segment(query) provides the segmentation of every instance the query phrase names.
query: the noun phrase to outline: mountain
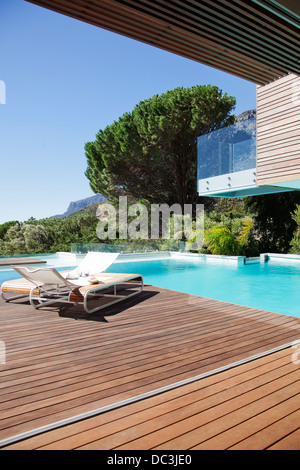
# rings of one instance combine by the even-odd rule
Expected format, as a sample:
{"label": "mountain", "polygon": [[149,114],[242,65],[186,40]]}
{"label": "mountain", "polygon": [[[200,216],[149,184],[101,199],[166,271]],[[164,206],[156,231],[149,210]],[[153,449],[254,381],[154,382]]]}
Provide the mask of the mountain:
{"label": "mountain", "polygon": [[242,113],[237,116],[237,122],[239,122],[256,117],[256,109],[251,109],[253,110],[248,110]]}
{"label": "mountain", "polygon": [[103,202],[103,201],[107,199],[106,197],[101,195],[102,194],[96,194],[96,195],[80,200],[74,202],[70,202],[69,206],[66,212],[62,214],[53,216],[53,217],[57,217],[62,218],[67,217],[85,207],[88,206],[95,204],[99,204]]}

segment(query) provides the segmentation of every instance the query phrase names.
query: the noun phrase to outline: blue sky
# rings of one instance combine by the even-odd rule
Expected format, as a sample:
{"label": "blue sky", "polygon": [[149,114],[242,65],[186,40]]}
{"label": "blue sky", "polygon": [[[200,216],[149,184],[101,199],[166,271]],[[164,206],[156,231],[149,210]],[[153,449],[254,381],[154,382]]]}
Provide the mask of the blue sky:
{"label": "blue sky", "polygon": [[25,221],[31,216],[37,219],[65,212],[69,203],[93,195],[85,176],[86,162],[83,144],[95,139],[96,133],[133,108],[140,101],[180,86],[187,87],[203,84],[215,85],[237,99],[236,114],[256,107],[256,89],[255,84],[192,61],[42,8],[22,0],[0,0],[0,79],[6,85],[6,103],[0,105],[0,223],[10,220]]}

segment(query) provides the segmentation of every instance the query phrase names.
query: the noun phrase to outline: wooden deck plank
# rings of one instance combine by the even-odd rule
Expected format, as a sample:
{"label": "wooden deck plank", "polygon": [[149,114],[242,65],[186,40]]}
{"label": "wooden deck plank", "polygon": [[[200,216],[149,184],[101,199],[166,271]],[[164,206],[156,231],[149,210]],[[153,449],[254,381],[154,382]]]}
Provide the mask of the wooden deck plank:
{"label": "wooden deck plank", "polygon": [[[165,442],[170,435],[169,431],[175,420],[179,429],[178,441],[182,443],[181,449],[189,449],[183,444],[182,430],[181,424],[190,414],[190,419],[211,421],[211,427],[209,431],[214,427],[221,442],[223,435],[219,427],[215,428],[215,413],[223,413],[224,426],[230,429],[229,436],[232,431],[232,416],[227,407],[232,407],[241,423],[247,423],[242,406],[244,402],[253,406],[257,389],[261,389],[261,394],[264,398],[264,408],[270,409],[271,404],[267,401],[268,389],[273,391],[272,384],[274,379],[279,381],[281,377],[287,377],[293,372],[297,372],[297,367],[292,363],[291,358],[292,351],[287,349],[257,360],[223,372],[159,395],[65,427],[45,433],[9,447],[13,449],[55,449],[65,450],[77,448],[84,449],[121,449],[120,444],[125,448],[136,449],[151,449],[159,434]],[[274,422],[274,430],[266,431],[267,439],[256,439],[260,446],[250,445],[243,447],[252,449],[268,447],[273,442],[278,440],[279,435],[286,437],[280,422],[278,426]],[[287,435],[297,424],[297,412],[286,415],[285,419],[286,423],[285,428]],[[298,408],[300,392],[298,388],[291,407]],[[281,402],[289,395],[282,381],[282,391]],[[248,426],[248,432],[253,435],[255,428],[249,419]],[[165,445],[168,450],[175,449],[166,441]],[[278,418],[275,405],[274,417]],[[236,436],[240,442],[240,436],[237,430]],[[290,411],[285,406],[285,412]]]}
{"label": "wooden deck plank", "polygon": [[45,264],[48,262],[46,261],[38,258],[22,257],[20,258],[0,258],[0,266],[6,266],[19,265],[38,264]]}
{"label": "wooden deck plank", "polygon": [[0,364],[0,440],[8,437],[128,398],[177,382],[285,344],[300,338],[300,319],[190,295],[146,285],[144,292],[134,299],[89,317],[77,308],[35,310],[25,302],[0,303],[0,323],[1,339],[6,345],[7,364]]}
{"label": "wooden deck plank", "polygon": [[[300,410],[293,411],[289,414],[279,419],[279,414],[277,409],[275,409],[275,421],[267,426],[264,422],[264,428],[254,434],[253,433],[253,427],[250,428],[252,435],[248,436],[230,448],[232,450],[250,450],[252,449],[261,450],[278,446],[288,449],[292,443],[293,446],[299,450],[300,446],[300,434],[297,434],[297,431],[300,431]],[[293,439],[290,435],[294,435]]]}
{"label": "wooden deck plank", "polygon": [[299,441],[300,443],[300,428],[298,427],[299,428],[292,433],[288,435],[275,444],[269,447],[270,450],[299,450],[300,448]]}
{"label": "wooden deck plank", "polygon": [[[217,397],[217,402],[214,400],[208,400],[205,405],[207,408],[203,411],[197,402],[189,414],[185,408],[184,412],[184,416],[177,410],[172,417],[168,416],[172,424],[166,420],[160,420],[160,429],[152,427],[153,423],[149,423],[149,431],[144,423],[142,431],[145,435],[137,439],[133,439],[136,429],[131,429],[133,436],[127,431],[121,436],[121,440],[129,438],[129,442],[121,443],[119,435],[110,436],[105,442],[98,442],[91,445],[86,446],[85,449],[95,449],[95,444],[99,449],[106,445],[113,445],[113,449],[123,450],[127,450],[131,448],[138,450],[149,448],[159,450],[167,450],[198,449],[215,450],[227,448],[223,441],[228,437],[227,432],[231,437],[232,429],[242,421],[250,418],[255,414],[277,402],[279,393],[273,393],[273,398],[270,391],[277,388],[282,381],[280,378],[277,385],[273,383],[262,386],[259,394],[256,390],[237,395],[228,402],[224,396]],[[290,383],[287,378],[283,385],[287,387]],[[289,377],[290,381],[293,381],[295,377]],[[178,421],[178,417],[183,418]],[[297,398],[299,404],[299,395]]]}
{"label": "wooden deck plank", "polygon": [[[247,408],[250,416],[257,411],[260,405],[263,410],[271,406],[271,398],[273,393],[273,399],[277,405],[278,396],[274,394],[275,387],[274,378],[265,372],[258,381],[256,376],[242,386],[238,383],[231,389],[229,383],[223,383],[223,389],[219,390],[214,384],[209,394],[204,396],[199,393],[198,400],[191,405],[190,398],[185,397],[184,402],[185,406],[180,408],[179,404],[172,417],[170,412],[166,415],[155,420],[143,422],[140,427],[130,425],[127,419],[128,428],[118,433],[114,433],[100,440],[95,440],[96,433],[94,431],[94,441],[79,448],[84,449],[106,449],[113,448],[117,450],[133,449],[137,450],[144,449],[167,450],[190,449],[195,442],[202,439],[206,440],[210,435],[217,436],[208,441],[198,448],[209,449],[227,449],[225,438],[241,440],[240,429],[236,426],[236,434],[232,435],[234,424],[244,421]],[[280,393],[285,392],[285,399],[288,394],[287,383],[292,382],[291,388],[296,388],[298,392],[290,408],[299,407],[299,385],[294,383],[294,377],[290,377],[285,381],[281,381],[281,374],[279,374]],[[255,428],[250,420],[248,432],[253,433]],[[258,387],[260,387],[261,401],[258,401]],[[172,435],[176,436],[173,440],[169,440]],[[298,378],[299,378],[299,371],[295,370]],[[192,431],[185,433],[192,426]],[[202,423],[202,429],[198,427]],[[272,394],[268,392],[272,389]]]}
{"label": "wooden deck plank", "polygon": [[[27,401],[34,400],[34,396],[37,392],[37,387],[39,387],[38,392],[39,393],[49,390],[50,396],[55,390],[63,388],[63,392],[70,391],[80,382],[82,387],[90,386],[101,381],[108,372],[112,377],[112,371],[99,371],[99,367],[95,366],[86,370],[82,370],[80,376],[78,371],[68,376],[62,373],[54,378],[57,380],[51,385],[49,384],[50,378],[49,373],[41,380],[37,379],[28,383],[24,377],[19,384],[15,385],[8,382],[2,384],[0,391],[0,403],[8,401],[15,400],[15,406],[20,398],[24,400],[24,392],[26,389],[26,397]],[[160,367],[162,371],[166,361],[171,361],[174,357],[173,353],[170,358],[167,354],[165,360],[156,360],[151,356],[137,362],[137,366],[133,367],[126,363],[126,359],[120,360],[117,367],[115,367],[113,373],[119,377],[128,374],[127,369],[131,368],[131,376],[149,370],[153,371],[154,367]],[[186,361],[195,353],[191,352],[181,357],[181,361]],[[119,364],[124,361],[124,365]],[[177,366],[180,364],[177,360]]]}

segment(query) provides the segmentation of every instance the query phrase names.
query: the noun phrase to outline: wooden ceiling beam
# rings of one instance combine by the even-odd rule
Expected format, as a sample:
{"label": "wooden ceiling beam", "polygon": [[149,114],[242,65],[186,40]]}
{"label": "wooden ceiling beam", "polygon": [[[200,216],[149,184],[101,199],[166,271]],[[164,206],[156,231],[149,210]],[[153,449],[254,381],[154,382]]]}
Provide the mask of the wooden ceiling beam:
{"label": "wooden ceiling beam", "polygon": [[268,83],[280,77],[291,73],[300,75],[300,19],[295,12],[290,22],[284,11],[278,15],[279,0],[272,11],[273,0],[204,0],[200,1],[192,0],[181,1],[177,0],[27,0],[27,1],[91,24],[159,48],[232,74],[261,85]]}

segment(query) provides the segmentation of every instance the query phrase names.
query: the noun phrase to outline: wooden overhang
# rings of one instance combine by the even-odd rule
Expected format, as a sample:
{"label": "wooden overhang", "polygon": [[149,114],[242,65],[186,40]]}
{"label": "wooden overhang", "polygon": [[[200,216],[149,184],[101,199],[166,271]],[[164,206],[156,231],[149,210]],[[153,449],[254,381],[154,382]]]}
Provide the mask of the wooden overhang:
{"label": "wooden overhang", "polygon": [[26,0],[32,3],[142,42],[210,66],[258,84],[263,85],[290,73],[300,75],[300,11],[299,0],[284,0],[280,1],[270,0],[176,0],[170,1],[150,0]]}

